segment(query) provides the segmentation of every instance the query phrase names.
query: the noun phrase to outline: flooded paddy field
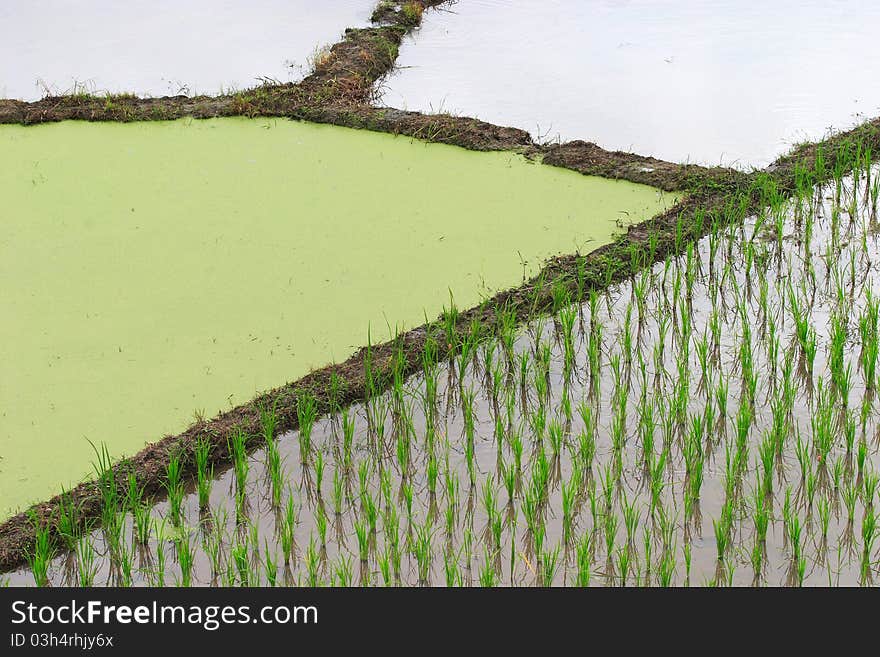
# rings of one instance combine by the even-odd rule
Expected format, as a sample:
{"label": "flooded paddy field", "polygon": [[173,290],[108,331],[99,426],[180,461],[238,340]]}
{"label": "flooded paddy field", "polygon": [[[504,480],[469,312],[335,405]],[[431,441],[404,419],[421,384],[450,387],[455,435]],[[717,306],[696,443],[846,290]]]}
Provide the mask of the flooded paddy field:
{"label": "flooded paddy field", "polygon": [[[876,517],[880,476],[880,425],[876,409],[880,301],[878,207],[880,171],[861,150],[851,158],[862,163],[851,176],[836,167],[830,182],[815,187],[805,169],[798,169],[794,196],[788,200],[769,177],[762,178],[764,209],[741,222],[745,198],[733,199],[722,212],[698,216],[709,225],[708,236],[604,291],[587,292],[584,303],[573,303],[568,287],[553,285],[554,314],[521,327],[503,312],[492,330],[475,322],[464,334],[455,330],[456,310],[446,308],[445,327],[425,342],[421,373],[408,379],[394,375],[389,391],[376,390],[364,403],[318,418],[314,397],[303,393],[296,402],[299,430],[275,437],[277,407],[264,407],[259,437],[233,432],[229,444],[234,466],[219,474],[206,467],[208,442],[196,454],[198,478],[183,482],[177,459],[171,458],[165,477],[168,498],[157,504],[143,499],[135,483],[125,493],[104,463],[98,463],[98,485],[104,496],[101,530],[61,533],[70,552],[57,554],[39,530],[30,567],[8,575],[11,583],[235,585],[243,584],[362,585],[857,585],[876,581],[878,553]],[[76,508],[62,506],[60,527],[74,527]],[[455,356],[439,360],[438,345],[456,343]],[[826,170],[821,150],[813,170]],[[255,440],[264,446],[248,455]]]}
{"label": "flooded paddy field", "polygon": [[537,271],[546,257],[605,244],[625,222],[645,220],[673,202],[674,197],[645,186],[588,177],[531,162],[513,153],[479,153],[382,134],[280,120],[230,119],[122,124],[69,122],[37,127],[0,126],[0,192],[5,220],[0,243],[0,361],[4,363],[0,380],[0,514],[3,518],[78,482],[92,470],[93,445],[106,444],[114,459],[223,410],[350,354],[363,344],[387,340],[390,330],[411,328],[436,317],[452,297],[462,307],[473,307],[487,294],[516,285]]}
{"label": "flooded paddy field", "polygon": [[880,5],[868,2],[795,2],[644,0],[630,2],[565,0],[508,3],[500,0],[462,0],[427,14],[424,24],[404,41],[396,71],[385,82],[382,102],[389,106],[428,112],[450,112],[526,129],[537,139],[590,140],[607,149],[632,151],[672,161],[751,168],[765,166],[796,143],[821,138],[829,128],[848,129],[862,116],[872,117],[880,113],[880,90],[863,82],[864,71],[880,68],[880,52],[864,45],[872,42],[880,26]]}
{"label": "flooded paddy field", "polygon": [[257,0],[249,3],[197,0],[182,4],[168,0],[114,2],[110,0],[78,0],[58,3],[52,0],[14,0],[0,5],[0,61],[11,64],[0,69],[0,97],[34,101],[44,96],[68,93],[131,93],[151,96],[212,94],[253,87],[266,78],[284,83],[299,80],[311,67],[312,61],[326,45],[337,42],[345,28],[367,25],[375,4],[374,0],[334,0],[330,2],[311,2],[307,0]]}

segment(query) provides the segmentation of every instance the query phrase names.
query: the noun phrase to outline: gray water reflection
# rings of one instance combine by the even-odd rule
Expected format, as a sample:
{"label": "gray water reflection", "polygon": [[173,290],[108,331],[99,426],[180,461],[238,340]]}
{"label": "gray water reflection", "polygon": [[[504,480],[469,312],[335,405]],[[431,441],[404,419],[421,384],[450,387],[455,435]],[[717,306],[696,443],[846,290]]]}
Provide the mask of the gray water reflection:
{"label": "gray water reflection", "polygon": [[0,98],[38,99],[48,92],[61,93],[84,89],[93,92],[131,92],[143,95],[217,93],[224,89],[253,87],[261,76],[286,82],[299,80],[309,66],[309,60],[317,48],[336,42],[346,27],[367,24],[375,0],[332,0],[324,3],[305,0],[189,0],[186,4],[169,0],[8,0],[0,4]]}
{"label": "gray water reflection", "polygon": [[764,166],[796,142],[821,137],[829,128],[846,129],[858,120],[857,113],[870,117],[880,114],[880,87],[865,83],[880,66],[880,51],[872,45],[880,28],[880,3],[861,1],[779,0],[771,3],[754,0],[555,0],[508,2],[500,0],[460,0],[445,11],[429,12],[422,28],[406,40],[399,60],[400,70],[387,81],[384,104],[413,110],[453,112],[529,130],[534,137],[592,140],[607,148],[637,151],[675,161]]}

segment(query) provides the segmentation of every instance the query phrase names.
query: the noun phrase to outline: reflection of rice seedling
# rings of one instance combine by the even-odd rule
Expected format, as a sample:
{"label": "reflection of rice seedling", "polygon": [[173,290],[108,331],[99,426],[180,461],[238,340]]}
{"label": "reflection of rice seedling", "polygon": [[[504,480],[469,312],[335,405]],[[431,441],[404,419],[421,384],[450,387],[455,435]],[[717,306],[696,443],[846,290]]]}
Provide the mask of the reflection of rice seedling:
{"label": "reflection of rice seedling", "polygon": [[326,513],[322,505],[316,505],[315,510],[315,525],[318,530],[320,541],[321,550],[326,550],[327,544],[326,536],[327,532],[328,521]]}
{"label": "reflection of rice seedling", "polygon": [[285,566],[290,564],[295,546],[295,533],[297,522],[297,515],[292,491],[288,491],[288,497],[283,516],[282,515],[279,532]]}
{"label": "reflection of rice seedling", "polygon": [[317,499],[320,505],[323,503],[322,497],[323,477],[325,467],[323,453],[319,451],[316,453],[314,466],[315,470],[315,490]]}
{"label": "reflection of rice seedling", "polygon": [[334,472],[332,492],[331,497],[334,513],[337,517],[342,516],[344,495],[344,480],[337,468]]}
{"label": "reflection of rice seedling", "polygon": [[863,542],[861,558],[861,575],[862,581],[867,583],[871,581],[871,557],[877,536],[876,532],[877,528],[876,523],[876,519],[873,508],[867,508],[862,523],[862,536]]}

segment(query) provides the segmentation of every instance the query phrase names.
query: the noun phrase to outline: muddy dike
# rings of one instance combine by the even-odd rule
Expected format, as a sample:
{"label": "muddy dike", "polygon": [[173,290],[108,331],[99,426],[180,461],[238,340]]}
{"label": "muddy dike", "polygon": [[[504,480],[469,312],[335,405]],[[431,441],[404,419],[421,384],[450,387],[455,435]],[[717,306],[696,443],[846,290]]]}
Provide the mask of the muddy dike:
{"label": "muddy dike", "polygon": [[446,114],[431,115],[336,99],[315,100],[303,86],[307,80],[299,85],[263,86],[231,96],[190,98],[185,96],[143,99],[129,96],[47,98],[33,103],[0,100],[0,123],[29,125],[66,120],[104,121],[133,121],[172,120],[187,117],[202,119],[237,116],[286,118],[401,135],[435,143],[443,143],[477,151],[509,150],[519,152],[550,165],[570,169],[584,174],[650,185],[666,191],[692,191],[704,188],[729,189],[743,183],[750,174],[727,168],[672,163],[631,153],[606,151],[595,144],[579,141],[556,145],[535,144],[528,132],[521,129],[494,125],[477,119]]}
{"label": "muddy dike", "polygon": [[[514,316],[519,324],[553,313],[563,288],[572,302],[583,301],[592,292],[606,289],[669,255],[681,253],[713,226],[740,222],[781,195],[791,193],[787,184],[797,176],[816,185],[834,177],[835,172],[849,171],[863,162],[867,152],[880,149],[880,132],[875,121],[817,144],[801,147],[800,154],[785,157],[768,170],[745,179],[739,187],[722,191],[704,189],[657,217],[633,226],[613,242],[586,255],[578,254],[554,258],[536,275],[522,285],[499,293],[476,307],[454,314],[454,332],[449,335],[444,317],[410,330],[387,342],[362,348],[345,362],[321,368],[292,383],[270,391],[210,420],[200,420],[178,435],[168,436],[114,465],[115,480],[122,496],[130,472],[150,499],[163,497],[166,467],[172,455],[180,460],[184,477],[192,479],[196,473],[195,446],[201,440],[211,443],[210,461],[217,473],[231,466],[229,439],[233,432],[242,431],[249,437],[247,447],[252,452],[265,444],[260,424],[261,409],[275,407],[278,418],[276,435],[298,428],[297,401],[307,394],[316,400],[319,415],[327,414],[366,399],[369,394],[389,388],[395,375],[408,377],[421,369],[420,358],[429,335],[437,342],[440,360],[454,356],[464,336],[471,335],[476,327],[482,337],[494,336],[504,317]],[[64,500],[60,495],[16,515],[0,525],[0,571],[7,572],[23,565],[34,540],[36,526],[48,527],[57,544],[61,545],[57,524],[62,503],[78,507],[78,523],[84,528],[95,528],[101,511],[101,491],[95,480],[78,484]],[[810,159],[807,155],[821,152],[823,157]]]}
{"label": "muddy dike", "polygon": [[676,164],[650,157],[619,151],[607,151],[594,143],[577,140],[569,142],[549,145],[535,149],[545,164],[571,169],[584,174],[644,183],[667,191],[695,189],[707,185],[723,188],[735,188],[745,182],[749,174],[725,167],[706,167],[690,164]]}
{"label": "muddy dike", "polygon": [[106,121],[132,121],[171,120],[184,117],[209,118],[224,116],[255,116],[262,115],[293,116],[296,108],[304,106],[317,107],[328,104],[363,104],[370,99],[374,83],[393,67],[402,38],[412,27],[397,24],[365,28],[348,28],[341,40],[315,62],[315,70],[299,83],[263,84],[251,89],[215,96],[170,96],[154,98],[141,98],[132,94],[93,95],[85,93],[47,97],[35,102],[0,100],[0,123],[18,123],[26,125],[67,120]]}

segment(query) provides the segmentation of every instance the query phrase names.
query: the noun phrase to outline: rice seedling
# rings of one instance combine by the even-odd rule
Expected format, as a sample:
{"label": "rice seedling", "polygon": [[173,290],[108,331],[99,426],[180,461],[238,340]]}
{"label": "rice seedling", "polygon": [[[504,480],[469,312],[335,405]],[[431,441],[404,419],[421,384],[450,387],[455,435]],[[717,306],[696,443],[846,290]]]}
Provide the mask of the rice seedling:
{"label": "rice seedling", "polygon": [[[384,552],[379,555],[377,559],[384,586],[388,587],[393,585],[391,561],[388,552]],[[344,570],[340,571],[339,567],[336,568],[339,575],[340,582],[348,580],[348,584],[341,583],[340,586],[349,586],[351,579],[351,562],[348,558],[344,565]],[[346,557],[341,557],[340,560],[344,561]]]}
{"label": "rice seedling", "polygon": [[865,471],[862,478],[863,483],[862,494],[862,501],[866,510],[869,510],[873,508],[874,501],[878,488],[880,485],[880,476],[876,473]]}
{"label": "rice seedling", "polygon": [[166,559],[165,544],[166,540],[164,528],[166,523],[163,518],[162,521],[154,521],[154,532],[156,537],[155,554],[155,564],[153,569],[151,569],[152,585],[159,587],[165,587]]}
{"label": "rice seedling", "polygon": [[197,485],[199,505],[200,510],[205,510],[209,508],[210,495],[213,481],[214,473],[213,465],[209,462],[210,458],[211,444],[207,438],[203,436],[198,439],[194,451],[196,465]]}
{"label": "rice seedling", "polygon": [[354,526],[355,532],[357,539],[359,559],[362,565],[366,565],[369,558],[369,544],[370,546],[369,531],[367,525],[359,521],[355,521]]}
{"label": "rice seedling", "polygon": [[456,515],[454,507],[448,505],[445,511],[445,530],[448,542],[451,544],[453,538],[455,534],[456,522]]}
{"label": "rice seedling", "polygon": [[323,502],[322,492],[323,486],[323,480],[325,464],[323,454],[321,451],[317,451],[314,460],[315,482],[315,491],[317,500],[321,505]]}
{"label": "rice seedling", "polygon": [[320,541],[320,545],[322,550],[326,551],[327,545],[327,535],[328,519],[325,511],[323,505],[316,505],[315,510],[315,525],[318,530]]}
{"label": "rice seedling", "polygon": [[876,519],[873,508],[867,508],[863,519],[861,531],[862,535],[862,549],[860,566],[861,574],[861,578],[864,583],[868,583],[872,582],[871,569],[872,562],[871,557],[877,537],[877,530]]}
{"label": "rice seedling", "polygon": [[62,487],[62,491],[57,509],[55,523],[56,530],[64,545],[69,550],[73,550],[80,541],[83,534],[83,530],[81,522],[80,504],[74,500],[71,494]]}
{"label": "rice seedling", "polygon": [[560,547],[557,546],[551,550],[542,552],[540,560],[541,572],[541,582],[543,587],[552,587],[559,565],[559,557]]}
{"label": "rice seedling", "polygon": [[96,475],[96,483],[101,496],[101,508],[100,517],[103,534],[112,558],[116,557],[121,540],[122,524],[122,515],[120,511],[120,495],[117,487],[116,474],[113,468],[112,460],[106,445],[102,443],[100,449],[90,442],[97,459],[93,463],[93,469]]}
{"label": "rice seedling", "polygon": [[172,454],[169,459],[166,469],[164,484],[168,498],[170,508],[169,513],[173,523],[177,526],[181,524],[183,519],[182,508],[184,493],[182,478],[182,466],[177,454]]}
{"label": "rice seedling", "polygon": [[28,547],[25,552],[25,556],[36,586],[43,587],[50,585],[49,572],[56,550],[51,537],[49,526],[37,519],[35,515],[31,515],[30,520],[34,528],[34,541],[33,546]]}
{"label": "rice seedling", "polygon": [[90,538],[83,536],[77,542],[75,548],[77,571],[77,584],[81,587],[90,587],[94,585],[96,575],[98,570],[97,555],[92,542]]}
{"label": "rice seedling", "polygon": [[447,587],[451,587],[462,586],[463,578],[457,561],[449,551],[444,554],[444,570],[446,583]]}
{"label": "rice seedling", "polygon": [[603,516],[604,527],[603,530],[606,550],[605,550],[609,563],[614,553],[617,529],[619,522],[618,518],[614,513],[606,512]]}
{"label": "rice seedling", "polygon": [[264,545],[264,570],[265,580],[269,587],[275,587],[277,584],[278,568],[271,549],[267,541]]}
{"label": "rice seedling", "polygon": [[[300,456],[303,465],[307,464],[311,455],[312,442],[311,439],[314,423],[317,417],[317,403],[313,395],[309,393],[301,393],[297,399],[297,416],[299,424],[299,434]],[[369,381],[373,381],[371,375]]]}
{"label": "rice seedling", "polygon": [[620,579],[620,586],[626,586],[631,565],[631,555],[629,549],[622,547],[617,550],[617,567]]}
{"label": "rice seedling", "polygon": [[676,565],[675,559],[672,551],[666,551],[662,556],[657,566],[657,580],[661,587],[668,587],[672,585],[673,578],[675,573]]}
{"label": "rice seedling", "polygon": [[[402,484],[401,488],[404,504],[406,511],[408,525],[412,525],[413,521],[414,495],[414,488],[411,482]],[[371,528],[374,528],[375,515],[372,511],[373,508],[371,504],[368,507],[368,516],[371,521]]]}
{"label": "rice seedling", "polygon": [[[180,577],[179,586],[186,587],[190,587],[192,583],[192,576],[195,557],[189,533],[185,533],[174,542],[177,560],[180,570]],[[236,549],[238,548],[233,548],[233,557],[237,560]],[[247,555],[247,547],[242,545],[245,555]],[[243,585],[248,585],[244,582]]]}
{"label": "rice seedling", "polygon": [[415,539],[412,547],[414,556],[417,562],[418,576],[418,581],[422,586],[426,586],[430,584],[430,578],[431,568],[433,561],[433,551],[432,542],[434,530],[430,522],[426,521],[424,524],[415,526]]}
{"label": "rice seedling", "polygon": [[690,578],[692,558],[692,550],[690,542],[686,542],[683,547],[683,556],[685,563],[686,574],[685,579],[685,586],[689,586],[690,582]]}
{"label": "rice seedling", "polygon": [[343,472],[348,476],[353,471],[353,455],[352,451],[353,445],[355,426],[352,417],[347,413],[342,413],[343,440],[342,463]]}
{"label": "rice seedling", "polygon": [[578,587],[589,587],[591,582],[593,557],[593,547],[590,535],[584,535],[578,543],[576,556],[577,566],[577,571],[576,582]]}
{"label": "rice seedling", "polygon": [[[309,541],[308,547],[306,551],[305,561],[307,572],[307,585],[313,588],[318,587],[321,583],[320,571],[321,567],[321,557],[316,547],[313,535]],[[241,572],[242,567],[247,567],[247,563],[245,560],[239,567]],[[236,560],[237,564],[240,562]]]}
{"label": "rice seedling", "polygon": [[142,501],[135,506],[131,511],[132,515],[135,540],[142,548],[147,545],[150,537],[152,520],[150,506],[146,503]]}
{"label": "rice seedling", "polygon": [[497,573],[492,563],[492,559],[487,549],[484,557],[484,561],[479,574],[479,582],[481,587],[490,588],[497,586]]}
{"label": "rice seedling", "polygon": [[242,496],[246,487],[250,465],[247,454],[247,444],[248,438],[245,432],[239,427],[231,432],[228,441],[228,448],[233,460],[233,470],[235,475],[236,489]]}

